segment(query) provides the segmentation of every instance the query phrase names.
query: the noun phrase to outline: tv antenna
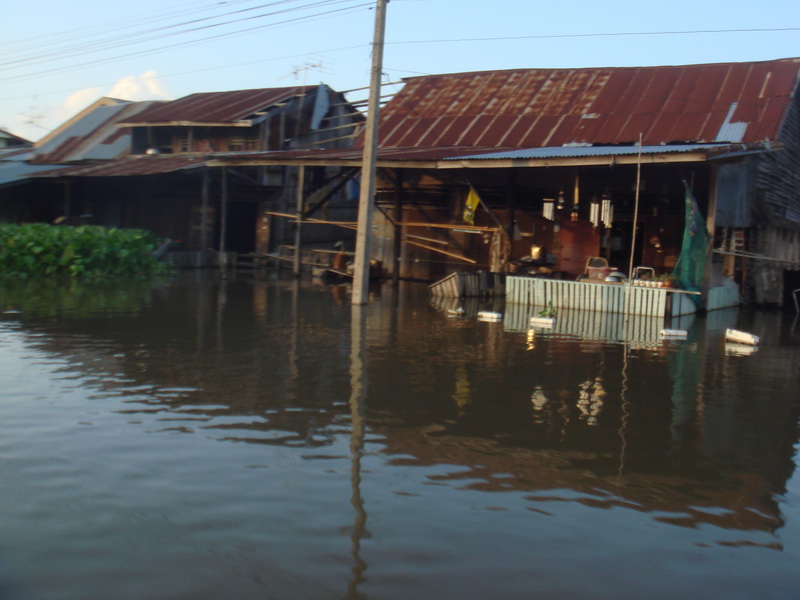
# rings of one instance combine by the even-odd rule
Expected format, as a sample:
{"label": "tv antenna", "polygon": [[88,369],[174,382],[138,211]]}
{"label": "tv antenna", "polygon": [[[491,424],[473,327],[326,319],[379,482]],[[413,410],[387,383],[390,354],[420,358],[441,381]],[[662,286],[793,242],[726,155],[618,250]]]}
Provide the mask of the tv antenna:
{"label": "tv antenna", "polygon": [[292,76],[295,80],[299,80],[302,74],[304,83],[307,78],[308,72],[313,71],[320,72],[320,73],[328,71],[325,65],[324,58],[321,57],[314,62],[308,61],[300,65],[294,65],[291,72],[280,78],[281,79],[285,79]]}
{"label": "tv antenna", "polygon": [[23,118],[23,125],[30,126],[40,129],[47,130],[46,126],[40,123],[47,118],[48,118],[49,108],[37,108],[36,103],[36,97],[32,97],[31,105],[27,112],[19,113],[19,116]]}

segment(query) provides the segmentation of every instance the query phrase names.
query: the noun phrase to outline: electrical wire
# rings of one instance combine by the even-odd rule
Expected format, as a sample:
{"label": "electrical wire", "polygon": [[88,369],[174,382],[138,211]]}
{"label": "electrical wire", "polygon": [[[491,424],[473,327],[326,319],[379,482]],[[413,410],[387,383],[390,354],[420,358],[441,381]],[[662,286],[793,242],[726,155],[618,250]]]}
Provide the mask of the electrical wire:
{"label": "electrical wire", "polygon": [[[284,20],[201,38],[134,52],[103,58],[63,67],[56,67],[32,73],[0,78],[0,82],[21,81],[36,78],[47,74],[67,72],[87,66],[107,63],[129,58],[135,56],[145,55],[172,49],[207,43],[232,36],[241,35],[289,24],[313,20],[339,13],[357,11],[372,7],[371,1],[356,5]],[[353,0],[326,0],[323,4],[335,4]]]}
{"label": "electrical wire", "polygon": [[[6,70],[69,58],[93,53],[99,51],[105,51],[163,39],[231,25],[238,23],[277,16],[283,14],[345,3],[351,3],[355,0],[319,0],[297,6],[215,23],[204,23],[211,20],[265,8],[288,4],[299,0],[282,0],[229,12],[224,14],[190,20],[140,32],[120,34],[111,37],[79,44],[71,47],[59,47],[25,57],[0,62],[0,70]],[[168,30],[184,27],[176,31]]]}
{"label": "electrical wire", "polygon": [[[85,39],[90,36],[122,31],[143,25],[155,23],[188,14],[198,13],[219,8],[219,3],[215,2],[204,7],[199,7],[193,2],[185,4],[193,8],[159,13],[151,13],[137,17],[125,17],[95,24],[52,33],[35,36],[19,40],[5,39],[3,43],[4,54],[14,54],[30,48],[39,49],[43,43],[52,45]],[[257,0],[228,0],[225,6],[247,2],[252,2]]]}
{"label": "electrical wire", "polygon": [[[473,38],[418,40],[386,42],[387,45],[471,42],[490,41],[508,41],[530,39],[558,39],[604,37],[717,34],[734,33],[797,32],[800,28],[765,28],[681,31],[595,33],[581,34],[562,34],[484,38]],[[371,7],[371,2],[339,10],[279,22],[222,34],[208,38],[188,41],[147,50],[100,59],[66,67],[49,69],[45,71],[3,79],[1,81],[9,81],[35,78],[49,73],[76,69],[86,66],[120,60],[134,56],[202,43],[233,35],[251,32],[305,20],[312,20],[332,13]],[[159,78],[176,76],[238,67],[323,53],[328,53],[370,47],[363,44],[333,49],[237,63],[160,75]],[[161,15],[143,16],[135,23],[156,22],[174,16],[212,9],[217,5],[211,5],[190,11],[174,11]],[[55,36],[98,30],[104,26],[100,24],[91,28],[70,30]],[[46,95],[75,91],[88,86],[45,92]],[[300,0],[283,0],[259,5],[260,7],[271,6]],[[226,6],[236,5],[253,0],[227,0]],[[229,11],[218,16],[226,16],[249,9],[241,9],[236,11]],[[47,39],[48,35],[28,39],[33,44],[36,40]],[[15,100],[26,96],[7,97],[2,100]],[[121,21],[112,21],[108,25],[109,29]],[[163,29],[179,26],[175,24],[165,26]],[[146,77],[139,80],[155,79]],[[328,0],[339,2],[346,0]],[[126,18],[125,23],[132,22]]]}
{"label": "electrical wire", "polygon": [[764,33],[787,32],[800,32],[800,27],[788,27],[786,28],[761,28],[739,29],[704,30],[672,31],[594,33],[578,34],[552,34],[525,36],[517,36],[474,38],[441,39],[423,40],[414,40],[390,42],[386,42],[387,45],[446,43],[494,41],[533,40],[584,38],[613,37],[648,36],[679,35],[738,33]]}

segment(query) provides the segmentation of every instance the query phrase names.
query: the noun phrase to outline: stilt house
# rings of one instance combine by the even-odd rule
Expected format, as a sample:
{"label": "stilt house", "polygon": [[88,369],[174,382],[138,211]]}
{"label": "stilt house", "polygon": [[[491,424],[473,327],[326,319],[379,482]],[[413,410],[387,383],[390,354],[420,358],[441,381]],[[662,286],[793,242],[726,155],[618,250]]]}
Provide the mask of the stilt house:
{"label": "stilt house", "polygon": [[[29,155],[16,158],[45,171],[18,178],[15,196],[0,194],[0,212],[7,221],[65,221],[147,229],[173,241],[178,248],[192,252],[208,250],[247,253],[277,245],[293,235],[289,228],[273,231],[266,213],[294,205],[296,171],[282,167],[206,169],[205,158],[218,152],[229,154],[251,151],[277,151],[298,148],[343,148],[353,144],[353,134],[365,118],[342,95],[323,84],[316,85],[193,94],[175,101],[135,103],[103,98],[40,142]],[[344,192],[325,208],[341,219],[353,216],[355,205]],[[329,181],[323,169],[304,179],[309,193],[325,188]],[[322,243],[331,244],[343,235],[339,228],[314,232]]]}
{"label": "stilt house", "polygon": [[[685,237],[704,229],[709,236],[693,263],[701,262],[699,288],[725,288],[726,302],[738,302],[739,295],[754,302],[781,305],[800,284],[800,110],[797,94],[800,58],[760,62],[626,68],[522,69],[423,76],[406,79],[404,87],[380,111],[377,214],[373,229],[375,258],[401,277],[435,280],[455,271],[499,271],[515,274],[544,274],[566,280],[586,276],[593,257],[628,276],[637,267],[653,277],[666,277],[676,269]],[[339,165],[341,169],[361,166],[359,148],[349,151],[221,157],[214,165],[263,165],[276,164]],[[687,211],[687,199],[694,199],[696,208]]]}

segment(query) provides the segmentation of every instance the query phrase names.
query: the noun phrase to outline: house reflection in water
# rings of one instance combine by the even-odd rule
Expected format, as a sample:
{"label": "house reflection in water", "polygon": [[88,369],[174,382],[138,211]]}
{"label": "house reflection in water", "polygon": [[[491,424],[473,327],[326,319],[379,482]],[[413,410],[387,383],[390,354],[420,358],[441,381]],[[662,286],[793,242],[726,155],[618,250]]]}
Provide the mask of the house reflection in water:
{"label": "house reflection in water", "polygon": [[[793,470],[799,408],[795,394],[778,393],[798,358],[796,346],[779,344],[780,322],[758,321],[765,345],[754,356],[725,355],[722,333],[737,313],[695,319],[686,341],[662,344],[651,321],[629,323],[625,339],[615,321],[599,322],[586,315],[559,314],[555,328],[530,332],[524,316],[505,313],[503,323],[482,323],[469,314],[452,319],[412,287],[378,289],[360,317],[332,299],[330,289],[312,284],[233,277],[224,281],[189,277],[133,295],[139,304],[118,313],[95,308],[92,315],[37,315],[33,307],[1,306],[26,310],[2,316],[28,335],[31,350],[58,357],[61,375],[77,378],[92,397],[93,409],[122,413],[133,438],[147,421],[147,436],[175,435],[192,449],[213,446],[225,454],[257,449],[271,495],[308,503],[314,524],[269,521],[266,531],[278,530],[293,547],[326,543],[331,531],[342,531],[344,575],[339,582],[354,598],[392,573],[390,563],[428,573],[427,557],[466,563],[483,552],[483,539],[468,539],[461,525],[495,527],[499,536],[517,535],[534,549],[543,529],[555,538],[567,530],[586,542],[588,555],[601,555],[606,540],[638,535],[635,548],[654,529],[682,532],[693,541],[664,542],[684,557],[703,545],[781,547],[782,499]],[[443,535],[441,552],[431,548],[430,526]],[[630,526],[624,533],[612,525],[622,512]],[[415,562],[404,557],[421,554],[427,559]],[[625,580],[626,566],[613,576]],[[328,556],[313,566],[333,564]]]}

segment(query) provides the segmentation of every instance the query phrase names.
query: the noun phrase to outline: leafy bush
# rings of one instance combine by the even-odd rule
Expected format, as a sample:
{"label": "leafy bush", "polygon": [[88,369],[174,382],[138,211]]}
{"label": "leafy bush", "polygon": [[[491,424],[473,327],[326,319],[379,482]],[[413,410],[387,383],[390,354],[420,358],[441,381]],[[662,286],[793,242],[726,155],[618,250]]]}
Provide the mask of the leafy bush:
{"label": "leafy bush", "polygon": [[168,267],[154,258],[152,254],[158,241],[152,233],[136,229],[119,229],[96,226],[56,226],[44,224],[28,224],[24,225],[0,225],[0,274],[15,276],[92,276],[153,274],[165,271]]}

